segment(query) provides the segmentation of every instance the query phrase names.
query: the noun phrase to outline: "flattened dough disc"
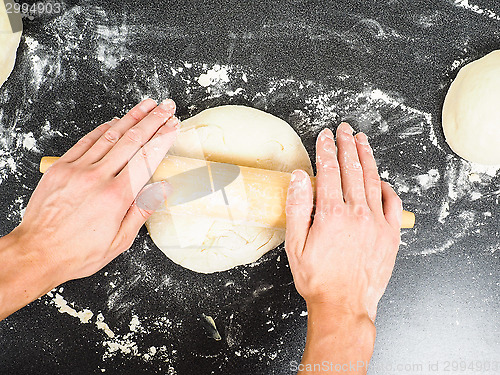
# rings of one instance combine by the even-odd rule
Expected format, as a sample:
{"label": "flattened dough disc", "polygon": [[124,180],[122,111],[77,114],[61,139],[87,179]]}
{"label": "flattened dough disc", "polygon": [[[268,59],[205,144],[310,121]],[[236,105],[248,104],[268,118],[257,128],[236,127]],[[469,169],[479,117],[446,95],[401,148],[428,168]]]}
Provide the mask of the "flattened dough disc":
{"label": "flattened dough disc", "polygon": [[[175,155],[252,167],[290,172],[300,168],[312,175],[312,169],[309,156],[296,132],[285,121],[259,110],[242,106],[222,106],[203,111],[197,115],[182,122],[179,136],[170,153]],[[284,242],[284,231],[254,226],[236,225],[226,220],[170,214],[166,209],[154,213],[147,221],[146,225],[155,244],[174,262],[196,272],[207,273],[227,270],[236,266],[254,262],[264,254]]]}

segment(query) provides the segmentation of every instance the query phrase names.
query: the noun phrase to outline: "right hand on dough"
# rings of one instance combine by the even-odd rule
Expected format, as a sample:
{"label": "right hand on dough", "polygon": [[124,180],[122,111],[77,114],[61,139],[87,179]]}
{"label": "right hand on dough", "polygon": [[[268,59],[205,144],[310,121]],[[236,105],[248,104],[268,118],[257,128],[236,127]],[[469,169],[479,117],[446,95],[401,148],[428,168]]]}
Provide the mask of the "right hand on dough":
{"label": "right hand on dough", "polygon": [[34,249],[46,259],[48,269],[57,269],[59,283],[72,279],[88,276],[98,271],[113,259],[131,246],[140,228],[153,211],[154,202],[147,205],[137,205],[135,199],[176,139],[179,121],[175,116],[175,102],[167,100],[158,105],[153,99],[145,99],[124,116],[101,125],[81,139],[47,170],[41,179],[28,204],[21,224],[12,232],[25,248]]}
{"label": "right hand on dough", "polygon": [[308,309],[318,310],[328,315],[338,313],[367,318],[374,322],[377,305],[385,290],[391,276],[400,240],[400,228],[402,212],[402,202],[389,184],[380,181],[372,151],[364,134],[359,132],[354,138],[352,128],[344,122],[337,129],[337,150],[332,132],[328,129],[322,130],[317,141],[317,164],[316,203],[314,221],[310,220],[313,209],[313,192],[309,176],[302,170],[295,171],[290,184],[287,201],[286,234],[285,246],[296,288],[306,301]]}

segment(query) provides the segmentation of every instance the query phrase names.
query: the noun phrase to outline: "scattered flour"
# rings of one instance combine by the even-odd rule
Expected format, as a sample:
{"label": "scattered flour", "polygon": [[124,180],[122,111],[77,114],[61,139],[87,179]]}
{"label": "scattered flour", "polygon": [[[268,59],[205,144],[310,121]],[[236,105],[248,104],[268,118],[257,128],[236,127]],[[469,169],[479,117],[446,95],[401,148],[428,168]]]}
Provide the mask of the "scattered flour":
{"label": "scattered flour", "polygon": [[439,210],[438,221],[443,224],[444,224],[446,218],[449,214],[449,210],[450,208],[449,203],[448,201],[444,201],[443,203],[442,201],[440,212]]}
{"label": "scattered flour", "polygon": [[438,170],[433,168],[428,171],[428,173],[416,176],[417,183],[421,186],[422,190],[427,190],[435,186],[439,182],[440,176],[439,172]]}
{"label": "scattered flour", "polygon": [[474,4],[473,4],[468,0],[454,0],[454,4],[459,7],[466,9],[478,14],[483,15],[495,20],[500,20],[500,14],[489,9],[483,8],[478,5]]}
{"label": "scattered flour", "polygon": [[141,323],[137,315],[133,315],[130,324],[129,328],[131,332],[137,332],[141,330],[142,330]]}
{"label": "scattered flour", "polygon": [[79,319],[81,323],[89,323],[94,314],[90,310],[86,309],[78,311],[72,307],[68,303],[63,297],[63,296],[58,293],[57,292],[52,300],[53,303],[57,308],[60,313],[65,313],[71,316]]}
{"label": "scattered flour", "polygon": [[228,66],[221,66],[217,64],[210,69],[205,73],[201,74],[196,80],[201,86],[206,87],[220,83],[226,83],[230,82],[228,75]]}
{"label": "scattered flour", "polygon": [[115,336],[114,332],[109,328],[108,324],[104,322],[104,317],[101,312],[97,315],[96,324],[97,328],[103,331],[104,331],[105,334],[111,338],[114,338]]}
{"label": "scattered flour", "polygon": [[[108,338],[101,342],[105,350],[103,356],[103,360],[114,357],[118,354],[123,355],[128,355],[136,357],[140,357],[145,361],[149,361],[157,357],[162,359],[164,364],[168,366],[170,373],[174,370],[168,363],[170,358],[175,354],[175,350],[162,345],[158,347],[152,346],[142,349],[139,346],[138,342],[140,338],[140,334],[148,334],[150,330],[146,330],[142,325],[137,315],[132,315],[129,325],[129,332],[122,335],[114,333],[105,321],[103,313],[94,314],[91,310],[87,309],[79,310],[75,308],[73,303],[68,302],[61,294],[64,288],[57,288],[46,294],[50,298],[46,303],[55,306],[60,313],[68,315],[78,319],[83,324],[93,323],[92,322],[95,315],[95,325],[97,329],[103,331]],[[166,319],[159,319],[157,326],[167,326],[172,327],[171,321],[166,322]]]}

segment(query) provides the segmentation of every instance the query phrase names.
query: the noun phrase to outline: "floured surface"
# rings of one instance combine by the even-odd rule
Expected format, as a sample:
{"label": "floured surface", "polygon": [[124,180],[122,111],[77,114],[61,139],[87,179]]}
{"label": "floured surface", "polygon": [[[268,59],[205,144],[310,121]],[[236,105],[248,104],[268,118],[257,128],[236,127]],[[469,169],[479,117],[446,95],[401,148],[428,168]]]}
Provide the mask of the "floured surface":
{"label": "floured surface", "polygon": [[[113,8],[111,4],[93,2],[79,6],[64,5],[65,13],[58,17],[47,17],[27,29],[20,46],[18,64],[0,92],[0,184],[3,192],[2,235],[18,224],[29,196],[40,176],[36,169],[41,155],[59,155],[91,128],[125,111],[146,95],[160,100],[171,95],[177,102],[182,120],[210,107],[226,104],[242,104],[258,108],[284,119],[298,132],[311,157],[314,153],[315,138],[325,124],[332,126],[349,119],[355,129],[365,131],[372,143],[382,177],[393,184],[407,208],[418,215],[415,230],[404,230],[396,270],[377,317],[378,332],[373,374],[387,374],[375,366],[405,360],[431,362],[460,359],[495,360],[500,322],[498,263],[500,254],[499,223],[500,171],[467,163],[450,153],[441,132],[440,115],[442,100],[459,67],[485,54],[497,38],[498,20],[466,7],[466,3],[449,0],[422,9],[421,3],[383,2],[337,2],[324,18],[324,4],[309,4],[307,11],[275,4],[256,8],[242,4],[245,22],[230,14],[219,17],[194,6],[189,17],[172,18],[172,9]],[[144,229],[131,249],[94,277],[72,282],[0,323],[1,364],[11,373],[33,373],[40,368],[69,373],[76,368],[109,374],[131,371],[154,373],[284,373],[292,360],[299,360],[304,343],[307,314],[303,302],[295,290],[282,246],[252,264],[214,275],[197,275],[170,262],[153,246]],[[495,1],[476,1],[483,8],[500,15],[500,9]],[[221,341],[207,325],[205,315],[212,317]],[[145,16],[154,14],[154,23]]]}

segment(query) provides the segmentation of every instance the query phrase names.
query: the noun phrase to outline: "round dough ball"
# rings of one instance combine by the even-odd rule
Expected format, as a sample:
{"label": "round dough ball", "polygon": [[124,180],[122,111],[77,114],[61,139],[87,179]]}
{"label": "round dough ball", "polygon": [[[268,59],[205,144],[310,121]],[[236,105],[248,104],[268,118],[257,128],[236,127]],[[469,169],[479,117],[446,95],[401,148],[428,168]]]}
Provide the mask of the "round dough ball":
{"label": "round dough ball", "polygon": [[[222,106],[203,111],[197,115],[181,122],[181,131],[175,144],[169,152],[175,155],[252,167],[289,172],[300,168],[312,175],[312,169],[309,156],[299,137],[287,122],[262,111],[244,106]],[[165,210],[155,212],[146,223],[151,237],[157,246],[174,262],[196,272],[207,273],[227,270],[236,266],[254,262],[267,252],[284,242],[285,231],[255,226],[237,225],[225,220],[174,214]]]}
{"label": "round dough ball", "polygon": [[0,87],[6,81],[13,69],[15,63],[17,47],[18,48],[21,36],[21,31],[12,33],[11,21],[17,25],[21,26],[22,24],[21,18],[19,13],[14,13],[8,14],[4,2],[0,0]]}
{"label": "round dough ball", "polygon": [[442,122],[445,138],[452,150],[464,159],[482,164],[500,164],[500,49],[463,67],[452,84],[445,98],[442,116]]}

